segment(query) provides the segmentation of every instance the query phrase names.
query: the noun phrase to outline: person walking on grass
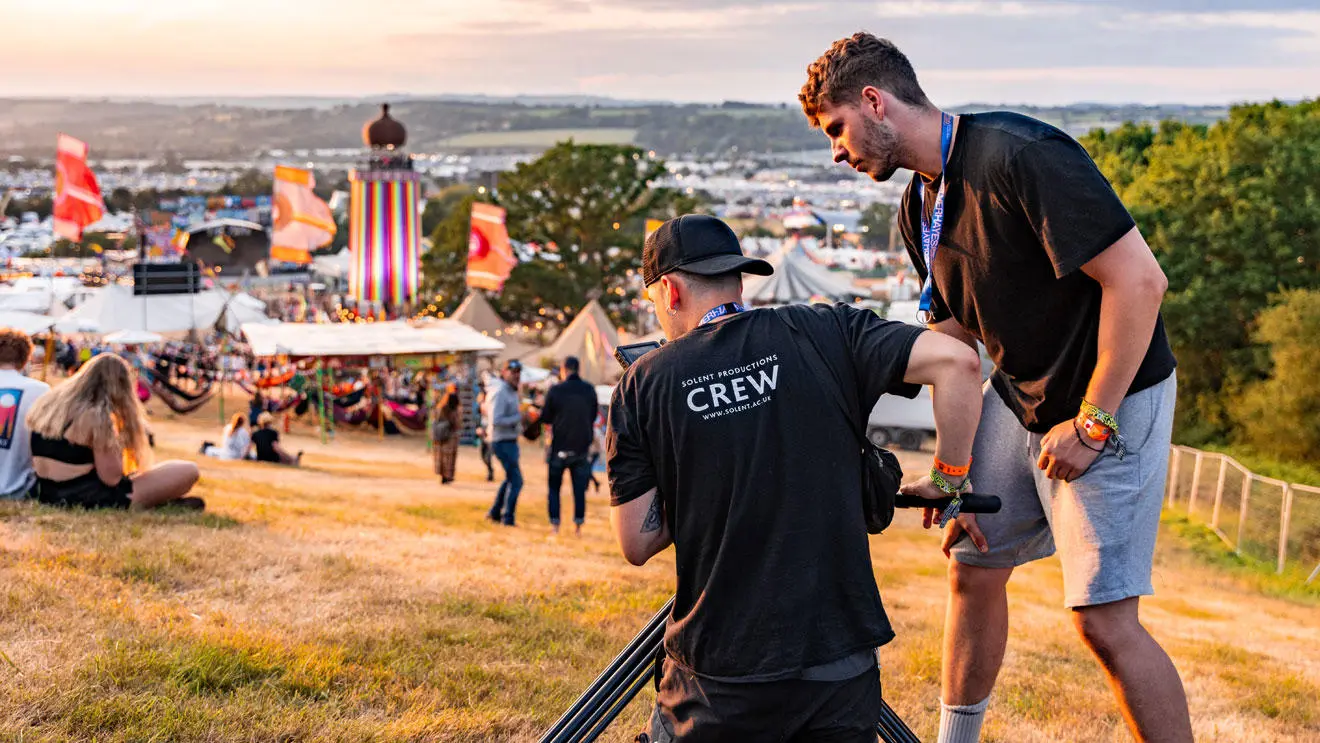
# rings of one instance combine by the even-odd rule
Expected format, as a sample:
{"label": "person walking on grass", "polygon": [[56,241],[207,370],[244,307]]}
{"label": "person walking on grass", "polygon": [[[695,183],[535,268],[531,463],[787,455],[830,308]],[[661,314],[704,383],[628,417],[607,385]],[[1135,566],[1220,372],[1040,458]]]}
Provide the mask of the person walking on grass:
{"label": "person walking on grass", "polygon": [[435,473],[440,476],[442,485],[454,482],[460,433],[462,425],[457,385],[449,384],[436,408],[431,428]]}
{"label": "person walking on grass", "polygon": [[591,478],[590,452],[594,437],[594,423],[597,415],[598,403],[595,387],[579,377],[580,361],[575,357],[569,356],[561,364],[560,375],[561,382],[551,387],[546,395],[540,418],[543,424],[551,427],[551,441],[548,451],[548,513],[553,532],[558,533],[560,522],[560,494],[564,473],[568,471],[573,494],[575,532],[580,535],[585,516],[586,491]]}
{"label": "person walking on grass", "polygon": [[[962,515],[944,535],[951,587],[944,635],[940,743],[976,742],[1006,647],[1009,620],[1006,587],[1015,567],[1059,552],[1063,568],[1065,602],[1082,640],[1103,667],[1132,735],[1140,741],[1181,742],[1193,739],[1183,682],[1167,654],[1138,621],[1139,596],[1150,595],[1153,555],[1165,483],[1176,391],[1175,365],[1159,311],[1167,280],[1129,213],[1079,143],[1048,124],[1012,112],[954,115],[941,111],[925,95],[907,58],[890,42],[862,32],[836,42],[809,67],[799,98],[809,122],[828,136],[835,160],[883,182],[901,168],[914,171],[897,219],[910,256],[923,282],[919,320],[938,333],[975,347],[981,341],[995,364],[984,398],[970,474],[979,491],[1001,496],[1004,510],[993,516]],[[979,549],[966,534],[989,544]]]}
{"label": "person walking on grass", "polygon": [[523,485],[523,479],[519,465],[520,453],[518,438],[522,430],[522,416],[519,404],[519,388],[522,366],[518,360],[511,360],[506,363],[499,380],[492,380],[483,408],[483,416],[487,425],[486,435],[493,455],[499,462],[505,473],[505,479],[500,485],[488,515],[489,520],[511,527],[516,525],[515,519],[517,500]]}

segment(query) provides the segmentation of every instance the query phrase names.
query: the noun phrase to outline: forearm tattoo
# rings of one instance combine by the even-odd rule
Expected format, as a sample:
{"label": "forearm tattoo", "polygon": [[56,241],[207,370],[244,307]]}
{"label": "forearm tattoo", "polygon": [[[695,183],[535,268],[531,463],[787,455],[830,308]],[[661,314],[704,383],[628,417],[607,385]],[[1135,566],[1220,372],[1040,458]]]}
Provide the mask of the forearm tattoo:
{"label": "forearm tattoo", "polygon": [[640,533],[652,533],[660,531],[662,527],[662,508],[661,499],[658,493],[654,495],[647,513],[641,526]]}

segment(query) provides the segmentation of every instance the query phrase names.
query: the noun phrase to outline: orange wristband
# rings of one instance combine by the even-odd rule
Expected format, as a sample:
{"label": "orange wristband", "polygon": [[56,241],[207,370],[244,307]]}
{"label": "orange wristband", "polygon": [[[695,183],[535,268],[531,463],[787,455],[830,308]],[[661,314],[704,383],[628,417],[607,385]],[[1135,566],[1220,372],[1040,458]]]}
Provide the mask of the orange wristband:
{"label": "orange wristband", "polygon": [[958,467],[953,466],[941,461],[937,456],[934,460],[934,466],[935,470],[946,476],[957,478],[965,477],[969,472],[971,463],[970,459],[966,466]]}
{"label": "orange wristband", "polygon": [[1113,432],[1109,427],[1097,420],[1088,416],[1079,416],[1081,427],[1089,438],[1094,441],[1103,442],[1108,440]]}

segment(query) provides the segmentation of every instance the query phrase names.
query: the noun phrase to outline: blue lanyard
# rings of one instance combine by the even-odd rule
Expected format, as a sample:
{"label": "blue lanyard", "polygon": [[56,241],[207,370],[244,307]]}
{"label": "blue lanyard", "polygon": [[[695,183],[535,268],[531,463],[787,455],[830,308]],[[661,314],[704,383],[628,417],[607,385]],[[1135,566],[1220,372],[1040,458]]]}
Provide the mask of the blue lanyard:
{"label": "blue lanyard", "polygon": [[925,185],[921,184],[917,191],[921,218],[922,251],[926,266],[926,277],[920,297],[917,318],[922,324],[928,324],[932,318],[931,309],[932,302],[934,262],[941,236],[944,218],[944,200],[947,183],[946,174],[953,136],[954,118],[945,112],[942,117],[941,143],[942,167],[938,192],[930,217],[926,217],[924,206]]}
{"label": "blue lanyard", "polygon": [[727,315],[742,312],[746,310],[744,306],[736,302],[729,302],[716,307],[707,312],[699,321],[698,326],[699,327]]}

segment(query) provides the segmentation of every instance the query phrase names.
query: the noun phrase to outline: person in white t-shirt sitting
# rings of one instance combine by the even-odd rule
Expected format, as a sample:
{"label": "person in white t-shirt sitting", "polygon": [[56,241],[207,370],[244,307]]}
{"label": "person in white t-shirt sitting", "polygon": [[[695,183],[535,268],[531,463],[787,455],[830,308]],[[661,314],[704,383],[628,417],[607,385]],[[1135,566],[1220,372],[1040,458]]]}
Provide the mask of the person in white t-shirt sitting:
{"label": "person in white t-shirt sitting", "polygon": [[247,424],[247,416],[242,413],[236,413],[224,430],[222,442],[218,447],[209,442],[203,444],[201,450],[205,455],[224,460],[239,460],[245,458],[251,443],[251,434]]}
{"label": "person in white t-shirt sitting", "polygon": [[21,371],[27,364],[32,352],[32,344],[26,332],[12,328],[0,328],[0,499],[14,499],[28,497],[36,479],[33,467],[29,431],[25,421],[27,414],[33,403],[51,388],[46,383],[26,377]]}

